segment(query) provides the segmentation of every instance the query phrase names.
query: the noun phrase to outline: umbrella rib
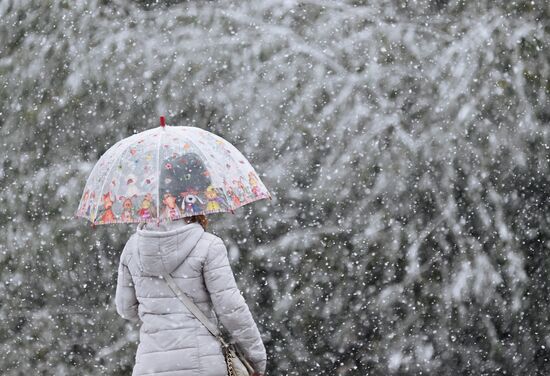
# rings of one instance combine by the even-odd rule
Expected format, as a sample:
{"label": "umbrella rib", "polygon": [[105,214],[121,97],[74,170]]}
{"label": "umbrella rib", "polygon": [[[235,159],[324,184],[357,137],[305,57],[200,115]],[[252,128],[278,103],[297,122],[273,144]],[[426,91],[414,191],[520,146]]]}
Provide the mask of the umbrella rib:
{"label": "umbrella rib", "polygon": [[[109,177],[115,165],[117,165],[120,161],[125,151],[126,145],[124,145],[120,147],[121,151],[120,151],[119,155],[114,158],[114,163],[110,167],[106,175],[100,190],[98,199],[95,212],[93,218],[93,223],[97,222],[96,221],[101,199],[103,194],[103,190],[108,177]],[[120,141],[124,143],[124,140]]]}
{"label": "umbrella rib", "polygon": [[[243,159],[247,160],[250,164],[252,168],[254,168],[253,167],[250,161],[246,158],[242,152],[238,149],[230,142],[229,141],[222,138],[228,145],[228,147],[233,149],[233,151],[227,155],[227,159],[228,157],[233,163],[239,174],[241,174],[241,167],[237,158],[236,159],[236,154],[237,156],[241,155]],[[228,202],[230,202],[230,209],[233,210],[238,208],[237,206],[233,204],[233,201],[228,199],[227,193],[225,190],[225,185],[224,188],[224,192],[227,198]],[[232,188],[233,190],[232,182],[228,182]]]}
{"label": "umbrella rib", "polygon": [[[194,142],[193,137],[190,137],[186,138],[186,141],[193,145],[194,148],[202,158],[205,164],[205,168],[208,170],[212,171],[213,170],[211,164],[210,166],[210,161],[206,156],[201,148]],[[185,128],[181,127],[179,130],[180,132],[185,131]],[[184,133],[184,137],[186,137],[188,133]],[[210,168],[207,168],[206,164],[208,163]],[[213,183],[211,177],[210,180],[211,184]],[[200,128],[196,127],[198,129],[202,131],[204,131]]]}
{"label": "umbrella rib", "polygon": [[160,221],[160,192],[159,194],[160,188],[161,164],[160,161],[160,153],[161,139],[163,134],[164,128],[162,127],[159,135],[157,151],[157,171],[158,175],[157,182],[157,204],[156,202],[157,210],[157,221]]}
{"label": "umbrella rib", "polygon": [[[205,167],[206,167],[206,163],[210,164],[210,160],[208,159],[203,151],[194,141],[192,137],[187,138],[189,141],[200,154],[205,163]],[[233,206],[231,201],[230,201],[226,191],[225,190],[225,186],[223,187],[220,186],[224,195],[226,199],[226,202],[231,210],[233,210]],[[203,131],[207,132],[207,131],[201,128],[195,127],[200,130],[198,131]],[[213,169],[211,165],[210,166],[209,171],[213,171]],[[211,177],[211,184],[213,185],[214,183]],[[183,126],[180,130],[184,130]],[[221,184],[223,182],[217,182]]]}
{"label": "umbrella rib", "polygon": [[[188,135],[187,129],[190,128],[194,130],[197,129],[200,131],[204,131],[200,128],[196,127],[191,127],[182,126],[178,127],[174,127],[181,136],[184,141],[192,145],[203,162],[204,166],[207,171],[212,171],[212,167],[210,164],[210,160],[206,158],[206,157],[203,151],[194,141],[193,137]],[[213,184],[211,177],[210,179],[210,184]],[[211,167],[209,168],[207,167],[207,163]]]}

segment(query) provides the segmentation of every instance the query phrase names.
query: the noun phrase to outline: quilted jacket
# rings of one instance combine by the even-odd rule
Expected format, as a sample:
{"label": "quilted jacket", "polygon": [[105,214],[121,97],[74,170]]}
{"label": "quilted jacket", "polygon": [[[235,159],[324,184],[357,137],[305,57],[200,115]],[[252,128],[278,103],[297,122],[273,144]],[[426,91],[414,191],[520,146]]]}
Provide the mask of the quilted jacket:
{"label": "quilted jacket", "polygon": [[264,373],[266,365],[266,352],[257,327],[247,305],[238,288],[228,260],[227,249],[220,238],[203,230],[201,224],[176,221],[168,225],[152,225],[150,230],[141,223],[127,242],[120,259],[115,301],[117,311],[123,318],[141,323],[139,341],[132,375],[189,376],[217,376],[228,375],[219,342],[188,310],[160,276],[164,273],[171,273],[180,289],[187,294],[211,321],[222,325],[240,347],[257,372]]}

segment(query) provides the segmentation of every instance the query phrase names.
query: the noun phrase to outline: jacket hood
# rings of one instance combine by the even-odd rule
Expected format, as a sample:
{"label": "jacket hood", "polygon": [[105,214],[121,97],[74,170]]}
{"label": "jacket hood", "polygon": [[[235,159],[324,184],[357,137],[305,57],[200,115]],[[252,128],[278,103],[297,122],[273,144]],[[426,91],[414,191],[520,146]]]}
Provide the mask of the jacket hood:
{"label": "jacket hood", "polygon": [[155,225],[151,225],[152,229],[148,229],[143,223],[139,224],[136,233],[136,249],[138,264],[142,271],[148,274],[158,276],[163,274],[173,272],[186,259],[201,237],[204,232],[204,230],[200,224],[195,222],[187,224],[182,220],[178,220],[167,224]]}

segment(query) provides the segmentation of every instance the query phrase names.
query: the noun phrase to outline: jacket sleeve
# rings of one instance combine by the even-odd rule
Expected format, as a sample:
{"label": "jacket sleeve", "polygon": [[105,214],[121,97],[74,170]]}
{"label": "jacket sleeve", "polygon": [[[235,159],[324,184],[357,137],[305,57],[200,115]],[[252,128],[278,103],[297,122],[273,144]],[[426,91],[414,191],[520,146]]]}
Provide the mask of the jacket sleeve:
{"label": "jacket sleeve", "polygon": [[265,373],[266,363],[266,351],[259,332],[248,307],[237,285],[228,260],[227,250],[222,240],[218,238],[211,243],[203,270],[206,287],[210,295],[215,313],[224,327],[236,342],[246,358],[250,361],[256,372]]}
{"label": "jacket sleeve", "polygon": [[119,265],[115,300],[117,313],[123,318],[135,322],[139,321],[138,310],[138,302],[133,283],[126,259],[127,259],[127,256],[130,240],[126,245],[121,255]]}

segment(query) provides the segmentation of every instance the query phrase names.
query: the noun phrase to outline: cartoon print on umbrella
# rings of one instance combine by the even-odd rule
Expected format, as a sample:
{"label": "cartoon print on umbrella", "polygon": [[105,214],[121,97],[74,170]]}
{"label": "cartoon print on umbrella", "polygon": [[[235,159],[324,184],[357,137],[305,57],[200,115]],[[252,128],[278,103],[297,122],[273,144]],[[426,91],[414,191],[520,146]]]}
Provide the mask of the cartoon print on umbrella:
{"label": "cartoon print on umbrella", "polygon": [[257,180],[255,175],[253,171],[250,171],[248,174],[248,178],[250,187],[252,187],[252,192],[256,198],[257,197],[259,196],[259,189]]}
{"label": "cartoon print on umbrella", "polygon": [[143,199],[141,203],[140,209],[138,211],[138,215],[141,219],[146,220],[156,217],[156,211],[153,202],[153,198],[151,193],[147,193]]}
{"label": "cartoon print on umbrella", "polygon": [[122,201],[122,212],[120,217],[121,219],[122,220],[126,222],[130,222],[134,220],[133,205],[132,199],[136,197],[136,195],[130,196],[132,197],[119,196],[119,200]]}
{"label": "cartoon print on umbrella", "polygon": [[239,198],[239,203],[242,202],[246,202],[247,200],[250,196],[250,192],[244,183],[241,176],[237,179],[233,179],[233,184],[234,190],[238,196]]}
{"label": "cartoon print on umbrella", "polygon": [[271,196],[251,165],[235,147],[221,137],[196,127],[165,127],[161,126],[121,140],[107,150],[93,168],[85,187],[76,215],[88,219],[94,224],[168,221],[190,215],[229,212],[248,203]]}
{"label": "cartoon print on umbrella", "polygon": [[188,191],[180,192],[180,195],[183,199],[182,208],[185,214],[190,215],[201,212],[203,208],[204,201],[198,196],[198,191],[194,189],[189,189]]}
{"label": "cartoon print on umbrella", "polygon": [[163,197],[163,201],[164,207],[160,217],[171,219],[169,220],[174,220],[180,218],[181,212],[177,205],[177,199],[173,194],[169,193],[165,193]]}
{"label": "cartoon print on umbrella", "polygon": [[[208,172],[201,159],[196,153],[190,152],[182,155],[172,156],[165,160],[161,171],[160,190],[161,195],[169,194],[175,197],[177,205],[182,211],[179,215],[190,216],[199,213],[205,210],[205,200],[199,196],[200,192],[204,192],[211,183]],[[166,208],[170,209],[167,203],[163,202],[164,206],[163,213],[165,213]]]}
{"label": "cartoon print on umbrella", "polygon": [[86,215],[90,217],[91,215],[91,213],[92,207],[95,202],[95,196],[96,198],[95,192],[92,192],[89,197],[90,197],[88,202],[87,204],[86,211]]}
{"label": "cartoon print on umbrella", "polygon": [[95,219],[96,218],[98,213],[96,212],[96,208],[100,205],[96,200],[96,195],[95,191],[92,191],[89,195],[87,199],[87,202],[82,204],[83,208],[82,209],[85,213],[85,215],[90,217],[91,218],[93,214]]}
{"label": "cartoon print on umbrella", "polygon": [[221,193],[219,189],[215,188],[211,185],[206,188],[205,195],[207,202],[206,210],[212,212],[221,211],[222,207],[226,207],[224,200]]}
{"label": "cartoon print on umbrella", "polygon": [[139,189],[136,185],[137,179],[136,175],[133,173],[128,173],[126,176],[126,193],[125,197],[134,197],[139,195],[140,194],[140,190]]}
{"label": "cartoon print on umbrella", "polygon": [[224,178],[224,186],[227,196],[229,196],[230,197],[232,201],[234,206],[237,207],[241,205],[241,201],[238,195],[236,194],[235,193],[232,188]]}
{"label": "cartoon print on umbrella", "polygon": [[100,217],[99,223],[108,223],[113,222],[117,219],[116,218],[112,210],[112,207],[114,203],[110,195],[110,192],[107,192],[107,193],[103,195],[103,207],[104,209]]}

